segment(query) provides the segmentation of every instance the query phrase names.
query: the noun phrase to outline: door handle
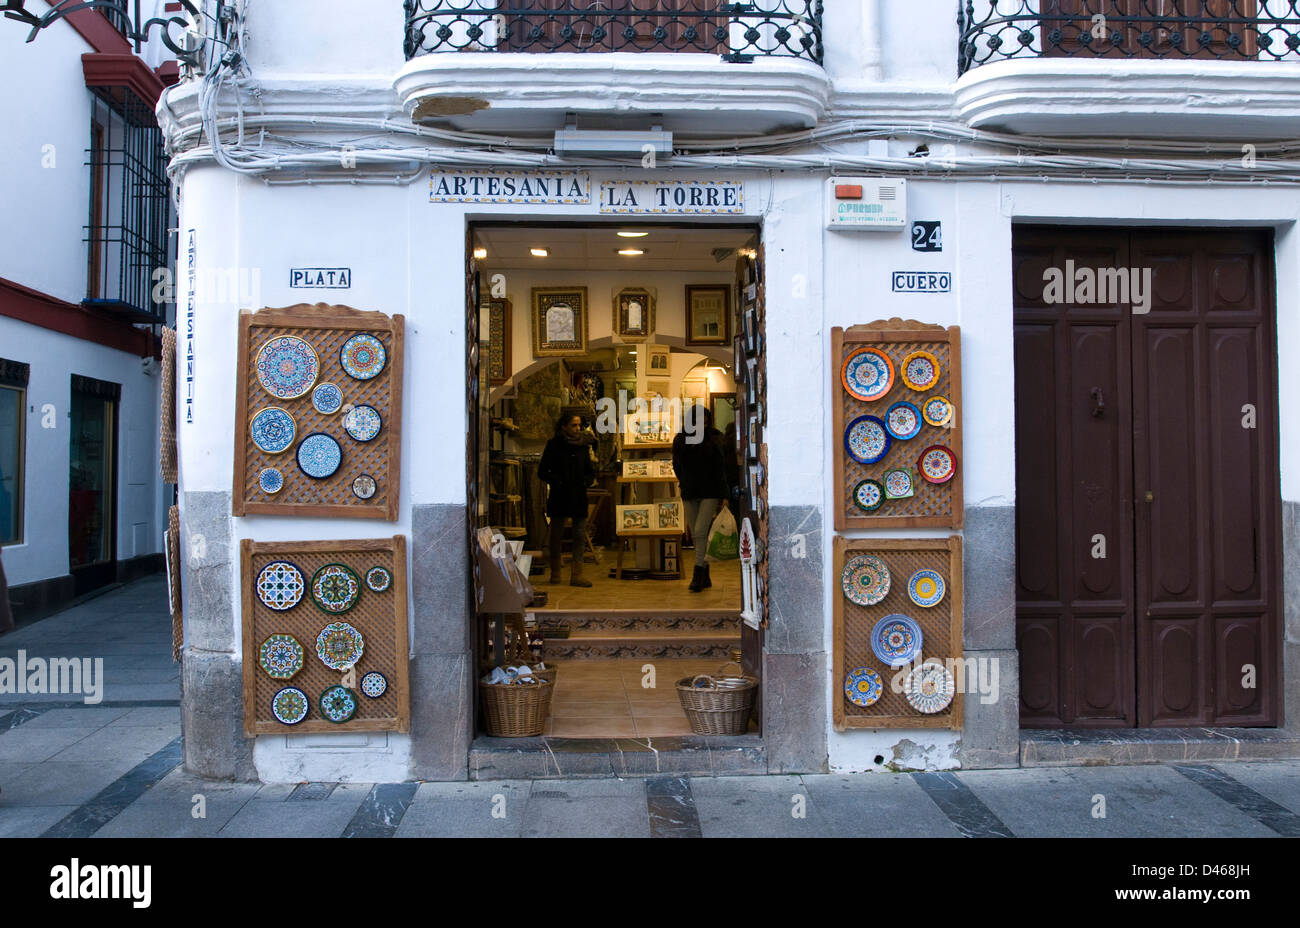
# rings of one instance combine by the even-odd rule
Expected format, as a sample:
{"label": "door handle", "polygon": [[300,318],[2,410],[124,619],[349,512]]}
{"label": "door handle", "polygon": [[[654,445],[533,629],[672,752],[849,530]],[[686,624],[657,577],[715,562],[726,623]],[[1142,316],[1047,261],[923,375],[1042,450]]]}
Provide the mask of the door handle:
{"label": "door handle", "polygon": [[1093,387],[1090,391],[1090,395],[1093,402],[1093,407],[1090,414],[1094,417],[1099,417],[1103,416],[1105,406],[1103,393],[1100,387]]}
{"label": "door handle", "polygon": [[1153,491],[1147,490],[1144,495],[1144,501],[1147,503],[1153,503],[1154,499]]}

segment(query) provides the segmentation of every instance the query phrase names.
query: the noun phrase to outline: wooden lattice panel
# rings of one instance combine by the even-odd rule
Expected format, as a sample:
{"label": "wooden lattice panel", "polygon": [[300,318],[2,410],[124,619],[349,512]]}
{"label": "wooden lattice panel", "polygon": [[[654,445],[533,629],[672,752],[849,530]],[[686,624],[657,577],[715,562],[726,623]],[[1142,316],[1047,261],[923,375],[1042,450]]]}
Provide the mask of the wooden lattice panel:
{"label": "wooden lattice panel", "polygon": [[[403,535],[386,539],[302,542],[255,542],[245,539],[241,544],[241,593],[243,604],[243,681],[245,734],[362,731],[409,731],[406,544]],[[286,611],[273,611],[261,602],[256,591],[256,577],[267,564],[281,560],[291,562],[300,570],[308,587],[315,571],[329,563],[341,563],[351,568],[363,582],[359,600],[349,611],[336,615],[326,613],[313,602],[309,587],[298,604]],[[344,682],[344,674],[327,667],[316,654],[317,635],[331,622],[346,622],[357,628],[364,640],[363,654],[355,669],[358,711],[347,723],[331,723],[320,713],[319,698],[327,688]],[[273,680],[259,665],[259,648],[270,634],[292,634],[305,650],[304,668],[289,680]],[[273,695],[285,686],[294,686],[306,692],[311,708],[305,721],[289,726],[276,720],[271,709]],[[369,671],[378,671],[388,679],[388,690],[377,699],[360,694],[360,679]],[[388,590],[379,594],[365,586],[365,571],[376,566],[388,568],[393,580]]]}
{"label": "wooden lattice panel", "polygon": [[179,508],[171,505],[168,514],[167,548],[165,558],[172,616],[172,630],[173,660],[179,662],[183,643],[183,619],[181,573],[182,567],[181,558]]}
{"label": "wooden lattice panel", "polygon": [[[404,317],[321,304],[240,313],[233,498],[233,514],[348,516],[397,520],[399,500]],[[297,336],[311,344],[321,363],[316,383],[333,382],[341,388],[344,404],[373,406],[382,418],[381,432],[367,443],[353,440],[343,428],[344,411],[324,415],[314,408],[311,393],[288,401],[271,396],[260,384],[256,370],[256,353],[268,340],[281,335]],[[371,333],[383,343],[388,359],[383,372],[369,380],[355,380],[343,370],[339,357],[340,348],[353,334]],[[295,420],[294,443],[284,452],[272,455],[257,448],[250,437],[250,420],[260,410],[269,406],[284,408]],[[332,436],[342,448],[342,463],[329,479],[310,478],[298,466],[296,454],[300,441],[316,431]],[[272,495],[261,490],[258,476],[265,467],[276,467],[284,475],[284,487]],[[367,473],[376,480],[376,491],[370,499],[357,498],[352,489],[354,477]]]}
{"label": "wooden lattice panel", "polygon": [[[834,431],[832,438],[835,450],[836,474],[834,526],[837,530],[894,527],[930,527],[961,528],[964,515],[962,489],[965,464],[962,445],[962,419],[960,347],[960,327],[931,326],[916,322],[896,319],[832,331],[832,360]],[[904,400],[920,408],[926,399],[942,395],[952,403],[954,411],[948,426],[936,427],[924,422],[918,436],[902,441],[894,439],[886,456],[876,464],[864,465],[850,458],[844,446],[844,430],[857,416],[872,415],[884,421],[889,406]],[[894,384],[884,398],[870,403],[857,400],[846,391],[840,377],[846,357],[864,345],[873,345],[890,357],[895,369]],[[914,473],[915,494],[911,498],[887,500],[873,513],[864,513],[852,500],[853,488],[867,477],[882,482],[885,472],[904,468]],[[907,388],[902,376],[902,360],[916,350],[932,353],[942,367],[938,385],[921,393]],[[929,484],[916,473],[921,452],[933,445],[946,445],[957,456],[956,474],[945,484]]]}
{"label": "wooden lattice panel", "polygon": [[[895,671],[876,657],[870,645],[870,632],[877,621],[888,615],[900,613],[917,621],[923,636],[921,660],[935,659],[944,662],[962,659],[962,563],[961,538],[955,535],[945,539],[847,539],[837,536],[834,541],[834,634],[833,718],[836,730],[871,728],[962,728],[962,680],[958,677],[956,694],[948,707],[937,714],[924,714],[911,707],[900,689],[907,668]],[[890,570],[891,583],[888,595],[875,606],[860,606],[845,598],[841,588],[841,575],[847,560],[862,553],[879,557]],[[844,679],[849,670],[863,665],[879,673],[884,684],[881,698],[870,707],[854,706],[843,694]],[[937,571],[946,583],[946,596],[937,606],[921,608],[909,599],[906,583],[915,571],[925,568]],[[897,674],[900,691],[894,693],[892,682]]]}

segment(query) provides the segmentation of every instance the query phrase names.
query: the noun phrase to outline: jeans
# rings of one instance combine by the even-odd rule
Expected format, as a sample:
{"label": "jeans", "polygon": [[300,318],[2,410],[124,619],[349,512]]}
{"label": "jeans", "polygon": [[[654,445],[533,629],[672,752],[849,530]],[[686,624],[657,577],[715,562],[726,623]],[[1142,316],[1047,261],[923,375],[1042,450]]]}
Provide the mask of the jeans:
{"label": "jeans", "polygon": [[[587,518],[583,517],[572,519],[573,549],[573,557],[580,563],[585,554]],[[566,519],[556,517],[550,519],[550,555],[553,560],[558,560],[562,557],[563,531]]]}
{"label": "jeans", "polygon": [[707,550],[709,533],[713,522],[720,510],[722,499],[685,499],[684,503],[687,521],[690,526],[694,543],[695,563],[696,568],[707,566]]}

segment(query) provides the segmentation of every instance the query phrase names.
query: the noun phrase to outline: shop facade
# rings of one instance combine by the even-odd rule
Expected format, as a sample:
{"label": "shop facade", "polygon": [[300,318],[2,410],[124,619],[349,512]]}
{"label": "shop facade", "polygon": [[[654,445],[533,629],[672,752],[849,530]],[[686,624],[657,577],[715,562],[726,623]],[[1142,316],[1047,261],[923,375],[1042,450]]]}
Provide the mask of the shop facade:
{"label": "shop facade", "polygon": [[[877,3],[813,4],[817,25],[746,25],[751,63],[721,60],[714,49],[498,51],[441,49],[434,3],[413,14],[394,1],[361,22],[342,4],[325,4],[306,41],[295,13],[252,7],[226,37],[245,61],[221,88],[183,80],[160,104],[180,197],[181,271],[220,267],[258,275],[257,302],[181,290],[179,355],[192,361],[192,386],[179,398],[186,766],[204,775],[273,781],[449,779],[671,772],[724,774],[1003,767],[1067,759],[1068,734],[1089,726],[1155,744],[1162,728],[1206,728],[1205,746],[1258,729],[1272,752],[1290,751],[1297,658],[1288,628],[1300,620],[1300,432],[1282,413],[1300,394],[1289,352],[1300,334],[1293,294],[1300,267],[1291,166],[1257,143],[1258,162],[1243,162],[1237,132],[1283,135],[1271,103],[1208,119],[1171,89],[1143,116],[1126,93],[1095,90],[1098,71],[1255,93],[1299,63],[1039,57],[987,62],[989,34],[969,19],[916,36],[917,14]],[[746,669],[761,678],[759,730],[745,736],[669,739],[645,750],[485,741],[476,716],[479,623],[472,539],[480,515],[475,412],[483,387],[482,289],[499,273],[505,299],[526,309],[540,285],[587,286],[578,270],[529,272],[474,256],[476,229],[549,229],[750,232],[764,376],[761,443],[762,629],[744,633]],[[378,725],[279,729],[256,713],[255,560],[383,553],[400,592],[383,620],[395,712]],[[306,510],[259,505],[246,441],[258,341],[299,326],[335,351],[334,333],[374,332],[389,352],[382,385],[388,428],[380,507],[296,496]],[[898,701],[887,718],[845,708],[844,674],[862,661],[865,613],[845,607],[844,568],[855,552],[898,559],[892,582],[904,588],[914,568],[937,566],[949,594],[943,624],[927,625],[925,656],[947,662],[960,693],[939,721]],[[915,353],[939,357],[955,419],[941,423],[953,459],[941,484],[915,474],[917,510],[904,497],[870,513],[852,502],[863,479],[922,456],[902,439],[877,473],[847,462],[845,430],[863,411],[845,399],[846,346],[879,346],[896,364],[896,400],[928,396],[899,386]],[[631,153],[549,154],[565,126],[604,131]],[[1128,164],[1110,147],[1090,152],[1078,135],[1135,135],[1150,157]],[[602,278],[587,290],[606,339],[618,280]],[[529,369],[528,324],[515,319],[515,372]],[[224,127],[219,154],[199,131],[204,115]],[[884,228],[848,228],[847,202]],[[656,130],[674,133],[673,154],[657,151]],[[603,271],[638,287],[646,274]]]}

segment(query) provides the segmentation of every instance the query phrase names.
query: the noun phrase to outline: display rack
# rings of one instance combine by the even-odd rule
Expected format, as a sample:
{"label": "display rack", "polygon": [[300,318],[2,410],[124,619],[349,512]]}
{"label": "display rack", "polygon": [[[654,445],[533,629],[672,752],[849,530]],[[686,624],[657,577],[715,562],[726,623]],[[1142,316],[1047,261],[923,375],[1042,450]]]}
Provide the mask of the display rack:
{"label": "display rack", "polygon": [[[650,555],[652,564],[657,561],[658,570],[652,570],[653,579],[681,579],[681,545],[685,529],[674,531],[643,531],[623,532],[617,522],[618,505],[639,505],[642,501],[629,498],[629,494],[635,495],[639,486],[649,487],[650,499],[643,504],[650,505],[664,500],[656,496],[655,490],[660,487],[669,487],[677,484],[676,476],[619,476],[616,481],[619,488],[619,503],[615,507],[616,556],[615,579],[623,580],[623,561],[627,542],[643,539],[677,540],[678,564],[676,571],[667,571],[663,562],[662,544],[653,548]],[[622,458],[632,460],[666,450],[672,450],[670,443],[623,444]]]}

